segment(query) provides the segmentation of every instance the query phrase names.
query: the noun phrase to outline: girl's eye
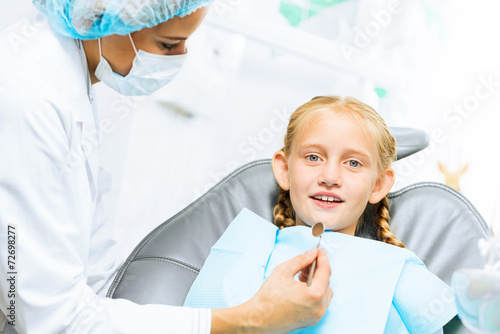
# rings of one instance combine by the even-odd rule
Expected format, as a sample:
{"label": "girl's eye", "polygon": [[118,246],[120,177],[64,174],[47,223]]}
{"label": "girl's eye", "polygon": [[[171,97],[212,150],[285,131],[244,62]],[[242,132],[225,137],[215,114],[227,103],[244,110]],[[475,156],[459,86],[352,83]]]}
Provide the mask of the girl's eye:
{"label": "girl's eye", "polygon": [[319,157],[315,155],[309,155],[306,157],[309,161],[314,162],[315,162],[319,161]]}
{"label": "girl's eye", "polygon": [[360,163],[359,162],[354,160],[350,160],[349,162],[348,160],[348,165],[351,167],[359,167],[360,165]]}

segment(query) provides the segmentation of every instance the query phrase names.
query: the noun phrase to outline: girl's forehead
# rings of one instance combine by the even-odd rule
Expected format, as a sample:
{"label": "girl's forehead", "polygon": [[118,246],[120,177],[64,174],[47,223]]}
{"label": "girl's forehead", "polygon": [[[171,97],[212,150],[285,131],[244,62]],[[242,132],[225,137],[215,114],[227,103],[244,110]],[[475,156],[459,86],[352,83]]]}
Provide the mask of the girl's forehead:
{"label": "girl's forehead", "polygon": [[[374,162],[378,160],[378,151],[376,142],[370,132],[367,123],[364,119],[353,116],[352,113],[330,113],[324,114],[311,120],[301,131],[292,142],[291,155],[300,154],[305,150],[313,149],[328,152],[340,152],[356,154],[364,157],[366,164],[370,161]],[[369,164],[375,166],[376,164]]]}
{"label": "girl's forehead", "polygon": [[307,137],[313,135],[318,127],[328,127],[333,131],[338,131],[339,127],[343,127],[347,122],[353,125],[355,129],[359,129],[363,135],[365,140],[369,142],[373,142],[374,138],[370,130],[370,128],[366,119],[357,113],[345,108],[339,109],[321,109],[315,110],[305,115],[301,122],[299,122],[294,142],[303,140]]}

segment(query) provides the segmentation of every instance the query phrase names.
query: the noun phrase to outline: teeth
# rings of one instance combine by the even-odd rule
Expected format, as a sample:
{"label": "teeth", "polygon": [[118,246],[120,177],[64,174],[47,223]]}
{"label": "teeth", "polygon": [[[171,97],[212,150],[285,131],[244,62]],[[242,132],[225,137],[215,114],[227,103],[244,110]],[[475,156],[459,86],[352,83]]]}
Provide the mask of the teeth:
{"label": "teeth", "polygon": [[324,201],[331,202],[340,202],[342,201],[332,196],[326,196],[322,195],[324,196],[314,196],[313,198]]}

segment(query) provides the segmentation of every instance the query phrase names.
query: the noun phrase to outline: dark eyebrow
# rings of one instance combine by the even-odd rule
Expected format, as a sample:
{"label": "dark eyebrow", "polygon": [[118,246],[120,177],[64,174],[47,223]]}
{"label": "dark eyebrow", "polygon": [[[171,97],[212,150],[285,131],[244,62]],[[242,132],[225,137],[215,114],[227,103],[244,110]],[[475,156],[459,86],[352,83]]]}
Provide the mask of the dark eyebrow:
{"label": "dark eyebrow", "polygon": [[160,36],[160,37],[168,39],[179,40],[187,40],[187,38],[185,37],[178,37],[164,36]]}

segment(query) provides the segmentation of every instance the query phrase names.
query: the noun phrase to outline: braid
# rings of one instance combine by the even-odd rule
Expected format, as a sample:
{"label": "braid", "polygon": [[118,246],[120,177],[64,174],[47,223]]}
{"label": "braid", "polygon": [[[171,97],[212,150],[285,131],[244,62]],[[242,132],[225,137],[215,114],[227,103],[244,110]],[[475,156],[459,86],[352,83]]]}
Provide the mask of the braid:
{"label": "braid", "polygon": [[386,195],[381,201],[374,205],[373,212],[374,214],[375,226],[377,230],[377,236],[379,240],[405,249],[405,245],[395,237],[393,233],[390,232],[389,219],[389,201]]}
{"label": "braid", "polygon": [[279,189],[278,204],[274,208],[273,212],[274,220],[275,225],[281,229],[287,227],[295,226],[295,222],[294,217],[295,213],[292,206],[289,194],[289,191],[285,191],[280,186]]}

